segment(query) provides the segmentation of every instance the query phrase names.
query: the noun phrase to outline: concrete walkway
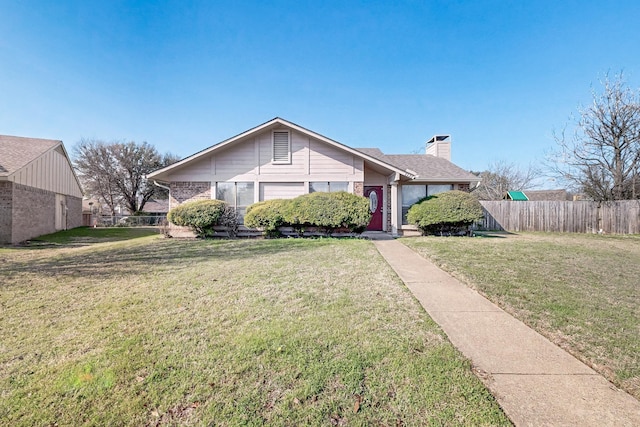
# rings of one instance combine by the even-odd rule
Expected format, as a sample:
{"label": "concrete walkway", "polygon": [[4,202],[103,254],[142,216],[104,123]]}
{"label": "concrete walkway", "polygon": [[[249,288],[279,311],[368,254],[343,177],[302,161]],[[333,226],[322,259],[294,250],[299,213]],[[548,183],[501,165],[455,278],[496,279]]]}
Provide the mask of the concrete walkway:
{"label": "concrete walkway", "polygon": [[471,360],[480,378],[491,391],[506,414],[518,426],[640,426],[640,402],[625,392],[618,389],[593,370],[539,334],[398,241],[390,240],[373,240],[376,247],[434,320],[440,325],[454,345]]}

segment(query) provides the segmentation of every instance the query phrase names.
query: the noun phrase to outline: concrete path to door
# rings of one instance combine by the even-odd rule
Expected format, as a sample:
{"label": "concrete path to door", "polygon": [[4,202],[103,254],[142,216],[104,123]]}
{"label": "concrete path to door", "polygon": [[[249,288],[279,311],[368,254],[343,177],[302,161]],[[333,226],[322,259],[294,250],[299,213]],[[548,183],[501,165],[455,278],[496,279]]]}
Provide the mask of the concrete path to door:
{"label": "concrete path to door", "polygon": [[392,240],[373,240],[378,250],[430,315],[441,327],[455,346],[471,360],[480,378],[491,391],[508,417],[518,426],[640,426],[640,402],[625,392],[620,390],[589,367],[442,270],[398,241]]}

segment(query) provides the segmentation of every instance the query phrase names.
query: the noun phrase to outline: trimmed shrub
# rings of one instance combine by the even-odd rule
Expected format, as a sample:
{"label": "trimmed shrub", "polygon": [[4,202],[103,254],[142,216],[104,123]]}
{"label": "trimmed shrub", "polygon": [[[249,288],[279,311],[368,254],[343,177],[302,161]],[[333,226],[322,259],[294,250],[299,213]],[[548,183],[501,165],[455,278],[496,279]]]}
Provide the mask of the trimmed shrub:
{"label": "trimmed shrub", "polygon": [[285,225],[284,216],[289,200],[277,199],[252,204],[248,208],[244,220],[245,227],[263,229],[268,237],[275,237],[280,236],[278,229],[281,226]]}
{"label": "trimmed shrub", "polygon": [[419,201],[410,207],[407,216],[407,221],[411,224],[416,225],[421,231],[423,235],[430,234],[455,234],[468,231],[470,225],[479,220],[483,217],[482,207],[476,197],[468,193],[455,190],[427,197]]}
{"label": "trimmed shrub", "polygon": [[308,227],[319,227],[329,234],[335,229],[346,228],[354,232],[363,232],[370,220],[369,203],[366,198],[345,192],[328,193],[324,192],[318,192],[303,195],[290,200],[273,200],[257,203],[249,207],[245,219],[245,226],[263,229],[270,236],[278,235],[278,227],[285,226],[291,226],[298,230]]}
{"label": "trimmed shrub", "polygon": [[343,226],[347,227],[353,232],[361,233],[364,232],[371,219],[370,204],[369,200],[370,199],[346,192],[338,192],[333,193],[340,204],[340,210],[342,214],[342,220]]}
{"label": "trimmed shrub", "polygon": [[192,228],[197,235],[201,237],[205,237],[214,234],[213,227],[217,225],[229,225],[227,224],[222,224],[223,219],[229,223],[229,209],[233,210],[233,222],[237,222],[235,219],[235,210],[231,208],[224,202],[219,200],[201,200],[181,204],[169,211],[167,218],[171,223],[180,226],[186,226]]}

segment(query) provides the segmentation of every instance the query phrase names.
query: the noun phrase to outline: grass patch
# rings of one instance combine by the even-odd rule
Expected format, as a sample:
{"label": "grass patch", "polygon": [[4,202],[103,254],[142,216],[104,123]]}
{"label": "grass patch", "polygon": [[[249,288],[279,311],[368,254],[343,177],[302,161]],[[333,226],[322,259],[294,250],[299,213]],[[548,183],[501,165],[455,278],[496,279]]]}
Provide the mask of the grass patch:
{"label": "grass patch", "polygon": [[98,228],[86,227],[79,227],[73,229],[65,230],[50,234],[37,237],[30,241],[37,244],[41,242],[57,244],[84,243],[94,243],[102,241],[109,241],[128,240],[134,238],[160,234],[156,228],[132,227],[102,227]]}
{"label": "grass patch", "polygon": [[489,235],[495,238],[406,238],[403,242],[479,290],[493,301],[590,365],[609,379],[640,399],[640,236],[608,236],[572,234],[524,233],[517,235]]}
{"label": "grass patch", "polygon": [[0,281],[0,420],[5,425],[307,425],[510,425],[495,401],[472,372],[470,365],[452,346],[379,255],[371,243],[363,240],[304,239],[218,241],[210,240],[187,241],[150,236],[130,240],[43,249],[8,249],[1,252]]}

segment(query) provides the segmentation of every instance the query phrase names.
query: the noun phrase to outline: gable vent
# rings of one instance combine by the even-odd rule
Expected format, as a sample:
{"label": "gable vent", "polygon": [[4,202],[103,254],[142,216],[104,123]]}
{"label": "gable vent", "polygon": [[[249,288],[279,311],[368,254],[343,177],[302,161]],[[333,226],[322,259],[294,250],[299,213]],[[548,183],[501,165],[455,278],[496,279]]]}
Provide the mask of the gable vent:
{"label": "gable vent", "polygon": [[273,162],[278,163],[290,163],[290,144],[289,131],[273,131]]}

